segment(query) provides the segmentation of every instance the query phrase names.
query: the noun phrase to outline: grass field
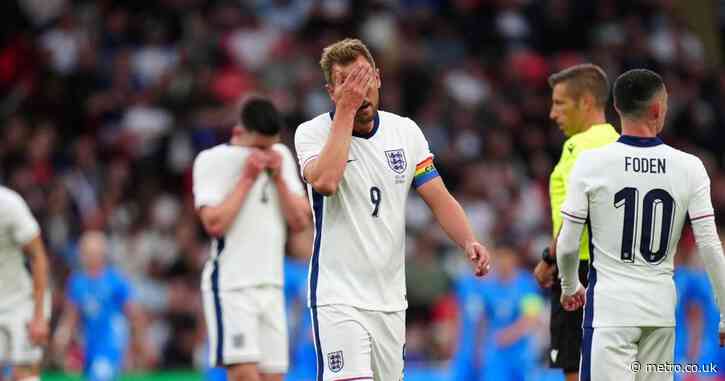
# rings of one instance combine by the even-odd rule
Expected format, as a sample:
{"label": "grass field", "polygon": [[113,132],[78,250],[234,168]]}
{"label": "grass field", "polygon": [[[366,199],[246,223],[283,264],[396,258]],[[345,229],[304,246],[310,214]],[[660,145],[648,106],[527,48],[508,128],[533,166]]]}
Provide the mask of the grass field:
{"label": "grass field", "polygon": [[[118,381],[189,381],[202,381],[203,379],[200,373],[184,371],[180,371],[178,372],[164,372],[140,374],[127,374],[120,377]],[[44,373],[41,378],[42,381],[82,381],[83,379],[80,374],[67,374],[59,372],[52,373]]]}

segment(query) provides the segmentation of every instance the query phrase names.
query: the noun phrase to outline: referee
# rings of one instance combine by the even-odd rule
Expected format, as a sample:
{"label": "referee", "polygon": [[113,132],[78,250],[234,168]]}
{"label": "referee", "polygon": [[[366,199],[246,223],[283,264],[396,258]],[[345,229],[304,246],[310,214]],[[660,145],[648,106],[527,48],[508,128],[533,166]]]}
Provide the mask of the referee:
{"label": "referee", "polygon": [[[534,275],[541,286],[545,288],[551,287],[551,313],[550,328],[551,340],[550,363],[552,367],[562,369],[567,381],[574,381],[578,380],[582,334],[582,308],[572,312],[565,311],[560,304],[561,289],[559,281],[555,255],[556,239],[562,224],[560,209],[565,199],[570,173],[579,154],[583,151],[603,146],[616,141],[619,136],[612,125],[605,122],[605,110],[609,94],[609,84],[605,72],[598,66],[591,64],[581,64],[563,70],[550,76],[548,81],[552,89],[552,102],[550,117],[568,138],[563,145],[561,157],[550,177],[550,197],[553,227],[553,238],[549,247],[543,251],[541,260],[534,270]],[[586,229],[581,239],[579,275],[582,283],[586,288],[589,256],[589,238]]]}

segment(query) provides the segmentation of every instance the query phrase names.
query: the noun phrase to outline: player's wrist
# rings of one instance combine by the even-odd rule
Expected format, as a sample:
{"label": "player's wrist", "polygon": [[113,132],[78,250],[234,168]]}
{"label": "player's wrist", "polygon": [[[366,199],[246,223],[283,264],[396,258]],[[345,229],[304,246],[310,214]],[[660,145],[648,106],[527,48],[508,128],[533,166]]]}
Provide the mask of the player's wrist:
{"label": "player's wrist", "polygon": [[583,287],[579,281],[573,282],[572,283],[566,282],[563,278],[561,282],[562,295],[566,297],[569,297],[574,295],[579,289]]}
{"label": "player's wrist", "polygon": [[37,307],[33,309],[33,320],[38,320],[45,319],[44,309],[41,307]]}
{"label": "player's wrist", "polygon": [[479,244],[480,246],[480,244],[477,240],[473,239],[467,239],[469,240],[464,240],[462,244],[459,244],[460,248],[465,252],[469,251],[474,245]]}
{"label": "player's wrist", "polygon": [[251,187],[256,180],[256,175],[253,179],[251,176],[245,174],[240,177],[238,182],[237,185],[239,187]]}
{"label": "player's wrist", "polygon": [[360,105],[358,104],[356,105],[351,103],[345,102],[337,102],[335,113],[335,117],[341,117],[345,119],[349,119],[350,123],[344,123],[345,126],[353,127],[353,123],[355,115]]}

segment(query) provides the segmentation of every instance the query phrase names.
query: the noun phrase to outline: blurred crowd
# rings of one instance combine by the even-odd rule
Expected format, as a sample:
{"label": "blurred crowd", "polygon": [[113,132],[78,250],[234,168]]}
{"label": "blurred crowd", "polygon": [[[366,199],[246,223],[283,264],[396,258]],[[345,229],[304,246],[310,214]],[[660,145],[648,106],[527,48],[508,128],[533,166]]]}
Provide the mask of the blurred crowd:
{"label": "blurred crowd", "polygon": [[[67,275],[79,268],[77,240],[82,230],[105,230],[110,240],[110,263],[129,278],[146,316],[148,341],[154,345],[143,358],[129,357],[130,369],[203,368],[206,338],[199,293],[199,277],[209,249],[193,209],[190,171],[195,154],[226,140],[237,118],[240,98],[251,93],[267,94],[284,113],[289,128],[282,137],[289,146],[296,125],[331,108],[318,62],[323,46],[344,37],[357,36],[369,45],[382,74],[381,108],[410,117],[421,126],[430,143],[439,172],[465,208],[480,239],[495,246],[511,272],[495,271],[490,282],[498,282],[514,273],[526,278],[551,236],[547,178],[559,156],[564,135],[548,120],[550,97],[546,76],[569,65],[590,61],[603,66],[612,80],[626,69],[645,66],[663,74],[671,101],[664,141],[702,157],[712,179],[713,200],[719,223],[725,221],[725,69],[720,66],[725,25],[725,2],[704,0],[448,0],[13,0],[1,2],[0,61],[0,183],[22,193],[41,224],[53,265],[54,316],[60,316]],[[473,309],[461,296],[470,276],[460,255],[434,223],[424,203],[413,194],[408,207],[408,361],[411,366],[454,362],[466,312],[486,317],[486,304]],[[545,364],[548,323],[546,290],[535,289],[539,302],[526,299],[526,327],[497,341],[502,347],[523,337],[532,343],[532,362]],[[78,370],[80,349],[49,355],[52,364]],[[700,272],[691,239],[683,243],[680,262]],[[699,310],[687,308],[697,330]],[[292,313],[290,325],[304,320],[304,313]],[[611,124],[619,124],[610,109]],[[687,349],[693,357],[702,351]]]}

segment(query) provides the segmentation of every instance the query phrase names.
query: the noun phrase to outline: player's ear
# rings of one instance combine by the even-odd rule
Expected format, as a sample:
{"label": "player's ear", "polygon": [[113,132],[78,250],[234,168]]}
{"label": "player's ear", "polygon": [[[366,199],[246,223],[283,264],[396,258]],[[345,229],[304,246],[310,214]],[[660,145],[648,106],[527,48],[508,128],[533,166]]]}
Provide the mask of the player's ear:
{"label": "player's ear", "polygon": [[580,107],[587,111],[591,111],[594,108],[595,104],[594,98],[592,94],[588,92],[585,92],[580,98]]}
{"label": "player's ear", "polygon": [[242,136],[246,130],[244,129],[240,123],[239,123],[235,125],[232,130],[232,136],[237,138]]}
{"label": "player's ear", "polygon": [[334,86],[329,83],[325,83],[325,88],[333,104],[335,103],[334,94]]}
{"label": "player's ear", "polygon": [[650,103],[648,112],[650,119],[655,120],[659,120],[660,117],[663,110],[661,106],[660,102],[655,101],[655,102]]}

